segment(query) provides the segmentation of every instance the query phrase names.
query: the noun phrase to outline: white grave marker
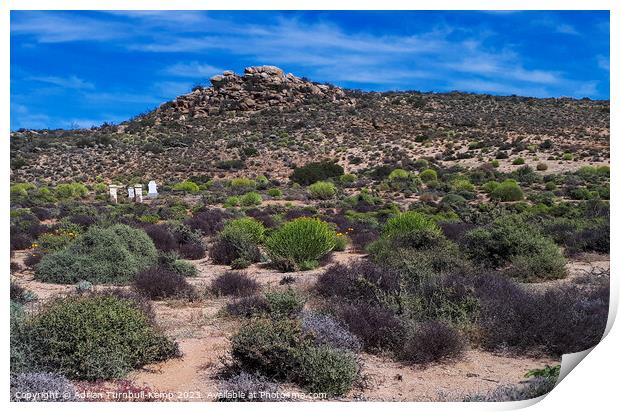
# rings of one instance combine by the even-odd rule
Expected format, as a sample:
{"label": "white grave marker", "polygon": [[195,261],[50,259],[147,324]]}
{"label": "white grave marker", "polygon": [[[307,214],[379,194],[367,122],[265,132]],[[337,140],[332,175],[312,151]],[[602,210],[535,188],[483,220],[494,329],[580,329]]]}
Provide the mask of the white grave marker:
{"label": "white grave marker", "polygon": [[136,184],[135,186],[134,184],[135,194],[135,200],[137,203],[141,203],[143,202],[142,189],[142,185],[140,184]]}
{"label": "white grave marker", "polygon": [[128,195],[129,199],[134,199],[135,195],[134,188],[130,186],[128,188]]}
{"label": "white grave marker", "polygon": [[109,189],[110,199],[113,203],[117,203],[118,202],[118,198],[117,196],[118,192],[118,188],[121,186],[113,185],[109,185]]}
{"label": "white grave marker", "polygon": [[151,198],[157,197],[158,194],[157,189],[157,185],[155,181],[151,180],[148,184],[148,197]]}

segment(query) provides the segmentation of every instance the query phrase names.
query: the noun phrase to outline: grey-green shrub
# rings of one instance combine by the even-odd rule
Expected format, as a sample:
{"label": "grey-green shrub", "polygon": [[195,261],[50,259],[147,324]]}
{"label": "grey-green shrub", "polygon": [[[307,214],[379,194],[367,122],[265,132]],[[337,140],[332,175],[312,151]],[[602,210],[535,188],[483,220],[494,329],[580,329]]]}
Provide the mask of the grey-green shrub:
{"label": "grey-green shrub", "polygon": [[312,393],[323,393],[329,396],[337,396],[342,395],[349,391],[357,378],[359,373],[359,368],[354,354],[348,351],[332,348],[328,346],[306,346],[302,350],[296,351],[299,367],[296,372],[297,376],[297,380],[304,389]]}
{"label": "grey-green shrub", "polygon": [[68,247],[55,253],[45,255],[41,261],[36,267],[35,278],[45,282],[72,284],[82,280],[87,280],[93,283],[129,283],[138,272],[157,263],[157,251],[151,239],[144,231],[120,224],[106,228],[91,227],[88,231],[81,235]]}
{"label": "grey-green shrub", "polygon": [[326,222],[313,218],[301,217],[286,223],[270,236],[266,240],[267,251],[274,265],[279,269],[285,271],[289,271],[314,267],[318,265],[318,260],[334,249],[336,233]]}
{"label": "grey-green shrub", "polygon": [[288,289],[284,291],[273,291],[265,293],[265,297],[269,305],[269,309],[271,314],[277,317],[291,317],[300,313],[303,308],[305,303],[303,298],[296,292],[292,289]]}
{"label": "grey-green shrub", "polygon": [[77,391],[74,385],[65,377],[59,374],[43,372],[22,373],[12,374],[10,378],[10,402],[70,402],[77,401]]}
{"label": "grey-green shrub", "polygon": [[15,341],[17,345],[28,349],[29,362],[24,369],[60,373],[71,379],[92,380],[122,378],[131,370],[151,362],[161,361],[179,354],[177,344],[158,331],[141,303],[119,294],[102,294],[74,296],[56,300],[45,306],[43,310],[26,320]]}

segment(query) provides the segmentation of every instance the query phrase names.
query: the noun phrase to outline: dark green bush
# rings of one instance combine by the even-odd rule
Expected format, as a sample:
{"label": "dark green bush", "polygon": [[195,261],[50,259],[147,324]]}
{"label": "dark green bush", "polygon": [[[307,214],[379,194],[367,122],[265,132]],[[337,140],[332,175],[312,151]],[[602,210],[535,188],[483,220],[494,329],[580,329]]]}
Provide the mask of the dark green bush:
{"label": "dark green bush", "polygon": [[357,377],[359,368],[354,355],[350,352],[323,346],[318,348],[305,338],[298,320],[258,318],[245,323],[232,339],[231,353],[235,367],[251,374],[258,374],[270,379],[296,382],[309,392],[321,392],[330,396],[343,394],[349,390]]}
{"label": "dark green bush", "polygon": [[268,253],[275,267],[283,271],[289,271],[302,269],[308,269],[318,266],[318,261],[335,247],[335,241],[336,233],[327,223],[318,219],[302,217],[286,223],[269,237],[266,242]]}
{"label": "dark green bush", "polygon": [[17,341],[18,347],[26,348],[29,355],[27,369],[61,373],[71,379],[90,380],[121,378],[131,370],[151,362],[155,362],[179,355],[177,345],[158,331],[143,308],[142,304],[118,294],[72,296],[51,302],[38,313],[25,321],[23,328],[19,332]]}
{"label": "dark green bush", "polygon": [[275,321],[265,318],[252,319],[242,326],[238,332],[232,339],[231,355],[236,366],[249,373],[257,373],[268,378],[286,380],[291,378],[297,366],[294,349],[303,347],[303,340],[300,325],[296,320],[280,319]]}
{"label": "dark green bush", "polygon": [[132,281],[136,273],[157,263],[157,251],[152,241],[144,231],[120,224],[105,228],[91,227],[87,232],[80,236],[67,248],[55,253],[44,256],[40,263],[36,266],[35,277],[39,280],[46,282],[63,283],[76,283],[80,280],[87,280],[94,283],[127,283]]}
{"label": "dark green bush", "polygon": [[250,263],[258,262],[261,256],[259,248],[259,244],[264,240],[265,227],[258,221],[252,218],[240,218],[228,222],[218,236],[214,244],[211,248],[209,252],[211,258],[215,263],[231,265],[234,260],[242,259]]}
{"label": "dark green bush", "polygon": [[475,229],[467,233],[463,238],[462,245],[467,254],[477,263],[497,268],[513,265],[509,272],[512,275],[526,280],[559,278],[565,275],[565,262],[560,250],[552,241],[522,219],[514,216],[508,216],[497,220],[488,227]]}
{"label": "dark green bush", "polygon": [[326,180],[333,177],[338,177],[344,174],[344,169],[339,165],[333,162],[327,161],[310,163],[298,168],[295,168],[291,176],[291,181],[304,185],[309,185],[316,182]]}

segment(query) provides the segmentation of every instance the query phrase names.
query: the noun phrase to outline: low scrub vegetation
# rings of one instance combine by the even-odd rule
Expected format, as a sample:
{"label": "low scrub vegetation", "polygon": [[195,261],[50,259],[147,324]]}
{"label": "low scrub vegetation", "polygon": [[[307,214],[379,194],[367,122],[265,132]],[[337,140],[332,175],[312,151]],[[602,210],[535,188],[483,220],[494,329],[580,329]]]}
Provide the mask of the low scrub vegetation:
{"label": "low scrub vegetation", "polygon": [[107,228],[92,227],[65,249],[44,256],[40,263],[36,265],[35,277],[44,282],[67,283],[75,283],[82,279],[96,283],[129,283],[139,271],[154,265],[157,261],[157,251],[152,241],[144,231],[132,228],[125,225],[118,224]]}
{"label": "low scrub vegetation", "polygon": [[161,334],[153,323],[143,303],[119,294],[100,294],[68,297],[51,302],[35,315],[23,319],[14,330],[14,353],[25,353],[26,357],[21,361],[12,355],[12,370],[17,373],[31,370],[62,374],[68,378],[82,380],[114,379],[123,377],[131,370],[148,363],[159,361],[178,355],[178,350],[175,343]]}

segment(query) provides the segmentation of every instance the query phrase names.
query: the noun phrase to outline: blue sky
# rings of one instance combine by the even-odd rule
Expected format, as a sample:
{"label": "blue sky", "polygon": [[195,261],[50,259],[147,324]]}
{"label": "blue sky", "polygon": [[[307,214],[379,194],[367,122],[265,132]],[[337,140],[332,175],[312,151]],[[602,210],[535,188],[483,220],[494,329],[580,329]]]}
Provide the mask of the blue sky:
{"label": "blue sky", "polygon": [[115,12],[11,11],[11,129],[88,127],[106,122],[121,122],[188,91],[197,83],[208,83],[209,77],[229,69],[241,74],[245,66],[271,64],[300,76],[345,87],[379,91],[392,90],[450,91],[454,90],[505,95],[513,94],[540,97],[568,96],[609,99],[609,13],[605,11],[451,12],[441,11],[385,12],[319,12],[123,11]]}

